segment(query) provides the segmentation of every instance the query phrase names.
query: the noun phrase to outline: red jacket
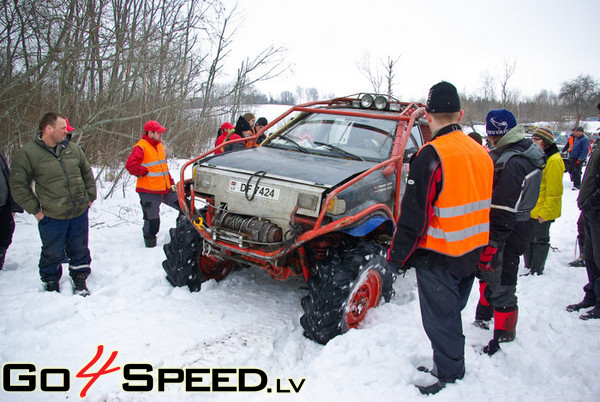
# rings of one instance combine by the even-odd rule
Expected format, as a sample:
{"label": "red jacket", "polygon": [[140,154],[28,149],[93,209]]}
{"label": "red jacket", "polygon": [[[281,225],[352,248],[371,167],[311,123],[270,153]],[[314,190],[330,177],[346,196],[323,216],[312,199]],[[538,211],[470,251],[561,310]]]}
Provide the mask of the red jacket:
{"label": "red jacket", "polygon": [[[215,143],[215,146],[219,146],[225,142],[225,138],[229,135],[225,132],[223,132],[217,139]],[[227,139],[227,141],[229,141],[242,138],[241,136],[232,132]],[[214,155],[219,154],[232,149],[224,149],[227,147],[222,147],[220,148],[214,152],[216,154]],[[242,143],[232,144],[233,149],[238,148],[243,148],[243,144]]]}

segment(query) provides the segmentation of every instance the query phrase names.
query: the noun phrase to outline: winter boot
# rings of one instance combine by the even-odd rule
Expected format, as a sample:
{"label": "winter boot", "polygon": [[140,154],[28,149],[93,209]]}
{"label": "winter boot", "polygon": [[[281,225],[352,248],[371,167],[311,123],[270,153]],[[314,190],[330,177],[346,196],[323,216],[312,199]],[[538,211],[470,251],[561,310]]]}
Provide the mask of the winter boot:
{"label": "winter boot", "polygon": [[72,278],[74,294],[84,297],[88,296],[90,293],[86,285],[86,281],[87,275],[85,274],[75,274]]}
{"label": "winter boot", "polygon": [[499,343],[496,339],[491,339],[493,340],[490,340],[489,344],[483,347],[482,351],[484,351],[482,352],[491,356],[493,355],[500,350],[501,350]]}
{"label": "winter boot", "polygon": [[512,308],[495,309],[494,314],[494,338],[498,343],[505,342],[509,342],[514,340],[516,335],[516,327],[518,315],[518,307],[516,306]]}
{"label": "winter boot", "polygon": [[585,299],[579,303],[575,304],[568,305],[565,309],[569,312],[573,312],[578,311],[585,308],[593,307],[595,304],[594,302],[588,299]]}
{"label": "winter boot", "polygon": [[581,256],[578,258],[568,263],[569,266],[574,267],[585,267],[584,257],[582,256]]}
{"label": "winter boot", "polygon": [[476,310],[476,316],[473,325],[488,330],[490,327],[490,323],[494,312],[493,308],[487,300],[485,296],[485,292],[487,283],[481,280],[480,279],[479,286],[480,298]]}
{"label": "winter boot", "polygon": [[4,263],[7,250],[7,248],[5,247],[0,247],[0,270],[4,269],[3,268],[3,265]]}
{"label": "winter boot", "polygon": [[600,307],[595,307],[589,311],[585,313],[580,316],[580,319],[585,320],[596,319],[600,319]]}
{"label": "winter boot", "polygon": [[156,236],[159,231],[160,227],[160,219],[145,219],[142,229],[145,245],[148,248],[152,248],[156,246]]}
{"label": "winter boot", "polygon": [[145,237],[144,235],[144,241],[145,245],[147,248],[151,248],[156,247],[157,241],[156,242],[156,237]]}
{"label": "winter boot", "polygon": [[445,388],[446,383],[445,383],[441,381],[438,381],[428,386],[426,386],[416,385],[421,394],[426,395],[431,395],[436,394]]}
{"label": "winter boot", "polygon": [[59,283],[58,281],[47,281],[49,282],[45,282],[45,290],[48,292],[59,292],[60,294]]}

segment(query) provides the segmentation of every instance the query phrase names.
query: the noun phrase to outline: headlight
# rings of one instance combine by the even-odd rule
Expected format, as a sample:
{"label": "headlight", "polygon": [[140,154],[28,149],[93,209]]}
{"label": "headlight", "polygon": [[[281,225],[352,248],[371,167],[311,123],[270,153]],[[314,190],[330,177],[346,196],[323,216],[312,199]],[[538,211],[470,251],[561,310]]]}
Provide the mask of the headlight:
{"label": "headlight", "polygon": [[383,110],[387,108],[388,104],[388,102],[386,98],[382,96],[378,96],[374,101],[375,108],[379,110]]}
{"label": "headlight", "polygon": [[361,106],[364,108],[370,108],[372,105],[374,100],[373,96],[369,94],[365,94],[361,99]]}
{"label": "headlight", "polygon": [[316,211],[318,203],[318,197],[315,195],[300,193],[298,196],[297,201],[297,205],[301,208],[312,211]]}
{"label": "headlight", "polygon": [[330,200],[328,207],[327,205],[327,211],[333,215],[338,215],[342,214],[346,212],[346,204],[345,200],[335,197]]}
{"label": "headlight", "polygon": [[211,176],[207,174],[203,174],[201,173],[196,176],[195,182],[194,180],[196,186],[198,186],[198,188],[208,189],[210,185],[211,181]]}
{"label": "headlight", "polygon": [[389,108],[390,111],[400,111],[401,108],[399,104],[395,103],[390,103]]}

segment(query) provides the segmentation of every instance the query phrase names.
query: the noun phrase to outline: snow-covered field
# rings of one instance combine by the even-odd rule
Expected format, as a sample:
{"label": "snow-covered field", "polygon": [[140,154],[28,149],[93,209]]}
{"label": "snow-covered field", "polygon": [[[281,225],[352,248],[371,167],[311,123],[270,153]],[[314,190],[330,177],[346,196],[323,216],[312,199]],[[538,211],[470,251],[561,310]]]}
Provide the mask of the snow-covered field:
{"label": "snow-covered field", "polygon": [[[355,401],[360,400],[399,401],[424,399],[413,385],[424,378],[414,367],[421,365],[431,366],[431,348],[421,323],[414,270],[396,281],[393,301],[370,312],[361,328],[346,333],[323,346],[304,338],[299,321],[302,311],[299,301],[306,291],[302,280],[276,281],[260,270],[235,271],[222,282],[208,281],[199,293],[191,293],[185,288],[172,288],[164,278],[162,245],[169,241],[168,229],[174,224],[176,213],[163,205],[161,230],[158,237],[159,248],[145,249],[141,234],[142,214],[131,178],[124,186],[120,184],[113,196],[103,200],[111,184],[100,182],[99,197],[90,211],[90,245],[93,271],[88,281],[91,297],[74,297],[66,271],[61,282],[62,294],[44,292],[38,274],[40,243],[35,218],[26,214],[17,215],[17,228],[0,279],[0,360],[6,372],[8,363],[28,363],[36,371],[16,370],[9,381],[15,387],[35,383],[35,392],[7,392],[6,376],[2,380],[1,401],[78,400],[89,379],[75,377],[94,357],[100,344],[105,350],[88,372],[96,372],[108,361],[112,352],[118,352],[106,369],[121,367],[117,371],[100,376],[87,390],[87,401],[122,401],[251,400]],[[491,332],[471,325],[478,296],[476,285],[463,315],[467,371],[464,379],[435,395],[430,400],[511,401],[597,401],[600,394],[598,371],[600,356],[600,320],[581,321],[578,314],[565,312],[565,305],[581,301],[586,280],[585,269],[566,266],[574,257],[577,218],[576,193],[564,175],[563,216],[552,225],[552,246],[544,276],[519,278],[518,292],[520,312],[516,341],[502,345],[502,351],[491,357],[477,352],[491,337]],[[187,392],[183,383],[166,383],[164,392],[159,391],[159,369],[213,369],[213,374],[226,378],[216,385],[237,387],[238,377],[221,369],[249,368],[248,385],[259,387],[259,372],[268,375],[266,387],[256,392]],[[153,369],[152,391],[130,392],[123,390],[123,383],[141,387],[149,382],[126,380],[124,370],[142,362]],[[191,387],[210,386],[210,375],[188,371]],[[43,392],[41,387],[60,388],[68,371],[69,391]],[[170,165],[176,178],[181,160]]]}

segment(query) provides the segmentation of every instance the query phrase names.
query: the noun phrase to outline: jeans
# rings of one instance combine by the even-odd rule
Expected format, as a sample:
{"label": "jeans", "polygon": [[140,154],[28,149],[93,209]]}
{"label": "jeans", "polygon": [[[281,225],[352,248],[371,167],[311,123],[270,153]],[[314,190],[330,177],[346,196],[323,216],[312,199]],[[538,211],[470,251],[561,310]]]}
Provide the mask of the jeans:
{"label": "jeans", "polygon": [[88,246],[88,234],[89,230],[88,219],[88,209],[83,214],[76,218],[63,220],[50,218],[46,216],[38,223],[38,227],[42,244],[41,254],[39,264],[40,277],[43,282],[58,282],[62,275],[62,263],[69,262],[69,272],[71,277],[78,275],[85,275],[86,278],[91,272],[90,266],[91,260],[90,252]]}

